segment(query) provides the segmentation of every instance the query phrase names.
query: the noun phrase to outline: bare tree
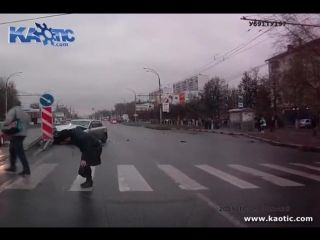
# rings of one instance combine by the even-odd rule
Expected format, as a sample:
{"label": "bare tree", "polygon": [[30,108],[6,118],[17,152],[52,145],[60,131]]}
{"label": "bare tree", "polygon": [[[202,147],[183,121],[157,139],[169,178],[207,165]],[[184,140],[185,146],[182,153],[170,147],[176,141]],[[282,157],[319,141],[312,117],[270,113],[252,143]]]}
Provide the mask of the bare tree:
{"label": "bare tree", "polygon": [[226,103],[225,101],[226,110],[228,110],[232,109],[237,108],[238,104],[238,102],[239,92],[237,88],[232,88],[228,86],[227,85],[226,92]]}
{"label": "bare tree", "polygon": [[[274,27],[273,31],[269,32],[270,36],[274,39],[274,45],[278,50],[282,50],[287,47],[288,44],[299,45],[300,43],[304,44],[311,41],[318,39],[320,36],[320,27],[309,26],[303,24],[316,25],[320,25],[320,14],[263,14],[259,16],[263,20],[278,22],[282,22],[293,23],[291,24],[287,24],[281,27]],[[318,55],[320,55],[320,51],[316,50]]]}
{"label": "bare tree", "polygon": [[[249,108],[254,108],[256,103],[257,97],[258,83],[257,74],[259,74],[255,71],[253,72],[244,72],[243,76],[240,83],[238,87],[239,91],[239,94],[243,97],[243,101],[244,107]],[[254,73],[253,74],[253,75],[250,74]]]}
{"label": "bare tree", "polygon": [[218,77],[214,77],[204,85],[203,91],[201,94],[201,98],[203,103],[206,107],[209,115],[213,115],[218,118],[220,118],[220,114],[225,112],[226,106],[226,100],[227,86],[226,82]]}
{"label": "bare tree", "polygon": [[[18,91],[17,91],[15,83],[12,81],[10,81],[7,86],[8,96],[8,109],[12,108],[15,101],[19,99],[18,96]],[[4,78],[0,78],[0,119],[3,119],[5,116],[5,90],[6,92],[5,80]]]}

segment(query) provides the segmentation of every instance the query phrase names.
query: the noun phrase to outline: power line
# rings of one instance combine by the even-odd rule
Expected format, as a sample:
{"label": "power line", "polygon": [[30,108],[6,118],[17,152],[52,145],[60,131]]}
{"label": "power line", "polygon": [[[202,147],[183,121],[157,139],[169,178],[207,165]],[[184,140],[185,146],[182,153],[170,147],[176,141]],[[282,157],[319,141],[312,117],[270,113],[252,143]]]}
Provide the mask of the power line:
{"label": "power line", "polygon": [[213,65],[210,66],[205,68],[206,69],[201,70],[198,74],[207,70],[225,61],[226,60],[230,59],[230,58],[235,56],[243,52],[245,51],[243,51],[239,53],[236,53],[240,50],[258,38],[272,29],[273,28],[271,28],[267,30],[253,39],[248,43],[247,43],[236,51],[237,52],[234,52],[227,56],[223,57],[223,59]]}
{"label": "power line", "polygon": [[5,22],[1,22],[0,25],[10,24],[15,23],[28,21],[41,19],[55,17],[67,15],[72,14],[70,13],[66,13],[62,14],[59,14],[47,16],[32,18],[27,19],[23,19],[12,21]]}
{"label": "power line", "polygon": [[283,26],[288,25],[302,26],[309,27],[320,27],[320,25],[308,24],[296,23],[292,23],[284,21],[274,21],[258,19],[251,19],[244,17],[243,16],[240,20],[252,21],[258,23],[266,23],[270,24],[268,23],[275,24],[282,24]]}
{"label": "power line", "polygon": [[[254,39],[252,38],[251,38],[247,41],[245,43],[241,44],[233,49],[226,53],[220,57],[210,61],[194,71],[186,76],[184,79],[191,76],[197,75],[197,72],[201,71],[201,69],[211,64],[212,62],[217,61],[223,59],[225,59],[223,58],[227,56],[226,55],[230,54],[234,51],[246,44],[251,43],[252,40],[257,39],[254,36]],[[257,32],[259,33],[262,29]]]}
{"label": "power line", "polygon": [[[182,80],[183,80],[189,77],[190,76],[191,76],[200,69],[206,66],[212,62],[218,60],[216,57],[222,54],[222,52],[218,54],[217,54],[211,58],[210,57],[210,61],[202,65],[195,70],[190,73],[183,78]],[[249,29],[245,32],[237,39],[235,40],[237,41],[233,41],[229,44],[228,45],[224,50],[227,50],[231,45],[239,40],[245,35],[249,32],[250,32],[251,28]]]}

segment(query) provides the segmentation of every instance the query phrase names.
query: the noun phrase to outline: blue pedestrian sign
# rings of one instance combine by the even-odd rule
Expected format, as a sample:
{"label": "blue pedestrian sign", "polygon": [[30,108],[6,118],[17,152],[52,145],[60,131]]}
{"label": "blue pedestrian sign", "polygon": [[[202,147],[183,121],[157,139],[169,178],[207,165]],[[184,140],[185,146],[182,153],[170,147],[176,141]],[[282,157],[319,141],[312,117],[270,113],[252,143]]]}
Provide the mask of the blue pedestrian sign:
{"label": "blue pedestrian sign", "polygon": [[54,97],[50,94],[43,94],[40,98],[40,102],[42,106],[47,107],[51,106],[52,104],[53,106],[54,101]]}

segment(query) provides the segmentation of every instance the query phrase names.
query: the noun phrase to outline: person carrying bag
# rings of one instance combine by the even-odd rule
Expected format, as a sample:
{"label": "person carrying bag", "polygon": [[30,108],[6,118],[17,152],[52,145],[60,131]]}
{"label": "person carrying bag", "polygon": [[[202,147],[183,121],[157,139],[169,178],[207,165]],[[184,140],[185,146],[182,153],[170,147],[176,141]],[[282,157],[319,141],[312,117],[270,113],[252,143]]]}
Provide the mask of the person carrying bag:
{"label": "person carrying bag", "polygon": [[8,172],[16,172],[16,160],[18,156],[24,169],[18,174],[22,176],[30,175],[30,169],[29,164],[27,158],[25,154],[23,143],[27,135],[27,130],[30,120],[28,114],[21,108],[21,103],[18,99],[15,103],[15,107],[9,110],[6,116],[6,119],[3,124],[2,132],[11,137],[10,142],[9,150],[10,156],[10,167],[5,170]]}

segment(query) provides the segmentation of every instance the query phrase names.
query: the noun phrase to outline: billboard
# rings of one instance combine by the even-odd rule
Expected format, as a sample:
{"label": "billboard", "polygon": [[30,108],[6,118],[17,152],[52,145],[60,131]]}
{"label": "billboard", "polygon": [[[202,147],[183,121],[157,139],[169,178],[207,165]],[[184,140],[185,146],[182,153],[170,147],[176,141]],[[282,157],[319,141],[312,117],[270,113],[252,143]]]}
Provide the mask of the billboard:
{"label": "billboard", "polygon": [[[161,88],[161,94],[162,96],[161,95],[162,103],[167,97],[167,96],[173,93],[173,89],[172,86],[169,86]],[[156,90],[150,93],[149,94],[149,101],[157,101],[158,104],[159,102],[159,90]]]}
{"label": "billboard", "polygon": [[142,104],[136,104],[136,111],[149,111],[154,109],[154,104],[150,103],[144,103]]}
{"label": "billboard", "polygon": [[169,94],[163,97],[165,98],[162,99],[162,103],[167,103],[175,105],[180,104],[184,104],[186,103],[185,94],[186,93],[180,93],[178,94]]}

